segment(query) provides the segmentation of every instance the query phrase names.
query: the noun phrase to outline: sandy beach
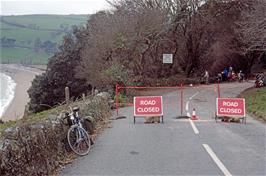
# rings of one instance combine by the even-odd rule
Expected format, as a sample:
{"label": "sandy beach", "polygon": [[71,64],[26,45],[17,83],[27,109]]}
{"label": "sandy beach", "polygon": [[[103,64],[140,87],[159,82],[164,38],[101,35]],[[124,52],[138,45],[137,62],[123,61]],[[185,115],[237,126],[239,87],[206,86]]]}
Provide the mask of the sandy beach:
{"label": "sandy beach", "polygon": [[20,65],[8,64],[1,64],[0,67],[0,71],[10,76],[16,82],[15,95],[15,96],[11,102],[1,118],[3,121],[7,121],[20,119],[23,117],[25,109],[25,105],[29,102],[29,97],[27,91],[30,88],[32,80],[34,79],[36,75],[40,74],[44,71],[39,69],[30,67],[25,67]]}

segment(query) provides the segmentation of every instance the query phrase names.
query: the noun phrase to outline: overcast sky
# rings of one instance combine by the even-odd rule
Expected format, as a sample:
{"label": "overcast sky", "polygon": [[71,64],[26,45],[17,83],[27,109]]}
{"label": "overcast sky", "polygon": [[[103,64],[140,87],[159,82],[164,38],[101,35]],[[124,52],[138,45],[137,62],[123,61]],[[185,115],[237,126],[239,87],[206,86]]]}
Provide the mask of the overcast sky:
{"label": "overcast sky", "polygon": [[96,12],[100,10],[108,9],[109,8],[108,3],[104,0],[50,0],[1,0],[1,15],[14,15],[35,14],[91,14]]}

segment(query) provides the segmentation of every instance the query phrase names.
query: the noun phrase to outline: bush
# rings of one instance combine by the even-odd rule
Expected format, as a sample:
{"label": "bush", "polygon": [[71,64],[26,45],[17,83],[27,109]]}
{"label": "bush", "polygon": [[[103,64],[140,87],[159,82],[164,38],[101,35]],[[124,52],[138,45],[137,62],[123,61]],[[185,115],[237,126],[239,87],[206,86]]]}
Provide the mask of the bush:
{"label": "bush", "polygon": [[[66,136],[69,128],[58,115],[59,112],[66,107],[61,106],[58,110],[58,108],[32,115],[33,116],[27,119],[22,119],[17,122],[8,122],[9,126],[4,128],[0,128],[1,136],[0,143],[2,147],[0,149],[0,171],[1,175],[49,175],[53,175],[55,169],[59,167],[62,163],[66,163],[73,156],[69,153],[72,153],[67,141]],[[84,126],[90,134],[94,133],[95,126],[99,125],[98,121],[108,118],[111,113],[108,103],[108,99],[103,96],[98,96],[98,95],[83,101],[71,103],[71,107],[80,106],[81,116],[90,115],[91,119],[84,121]]]}
{"label": "bush", "polygon": [[104,72],[105,74],[113,84],[119,83],[120,84],[126,85],[128,82],[128,74],[126,70],[124,70],[122,66],[117,64],[112,65],[109,69],[108,69]]}
{"label": "bush", "polygon": [[[118,93],[118,103],[126,103],[126,95],[122,93]],[[114,102],[116,102],[116,94],[114,97]]]}
{"label": "bush", "polygon": [[92,119],[90,119],[92,122],[105,119],[106,118],[110,115],[111,111],[110,112],[110,107],[108,103],[109,100],[97,95],[91,100],[87,103],[82,112],[82,113],[84,116],[88,116]]}

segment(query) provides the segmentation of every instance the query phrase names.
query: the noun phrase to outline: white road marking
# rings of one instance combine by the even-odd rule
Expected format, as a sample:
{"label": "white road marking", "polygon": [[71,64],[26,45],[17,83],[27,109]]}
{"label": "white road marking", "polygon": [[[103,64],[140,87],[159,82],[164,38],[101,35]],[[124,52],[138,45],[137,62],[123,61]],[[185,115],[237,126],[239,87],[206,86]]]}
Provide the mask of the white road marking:
{"label": "white road marking", "polygon": [[195,134],[199,134],[199,132],[193,121],[190,119],[189,120],[189,121]]}
{"label": "white road marking", "polygon": [[191,100],[200,93],[198,92],[196,93],[189,98],[189,100]]}
{"label": "white road marking", "polygon": [[[191,100],[200,93],[198,92],[194,94],[193,94],[186,103],[186,109],[188,118],[189,117],[191,117],[191,114],[189,112],[189,106],[190,100]],[[199,131],[194,123],[190,118],[189,121],[195,134],[199,134]]]}
{"label": "white road marking", "polygon": [[232,174],[231,174],[220,160],[209,146],[210,145],[204,144],[202,144],[205,149],[211,157],[215,163],[216,163],[219,168],[224,174],[226,176],[232,176]]}
{"label": "white road marking", "polygon": [[187,112],[189,109],[189,101],[186,102],[186,107],[185,108]]}
{"label": "white road marking", "polygon": [[198,92],[196,93],[190,97],[188,101],[186,103],[186,107],[185,108],[187,112],[189,110],[189,106],[190,100],[191,100],[200,93]]}

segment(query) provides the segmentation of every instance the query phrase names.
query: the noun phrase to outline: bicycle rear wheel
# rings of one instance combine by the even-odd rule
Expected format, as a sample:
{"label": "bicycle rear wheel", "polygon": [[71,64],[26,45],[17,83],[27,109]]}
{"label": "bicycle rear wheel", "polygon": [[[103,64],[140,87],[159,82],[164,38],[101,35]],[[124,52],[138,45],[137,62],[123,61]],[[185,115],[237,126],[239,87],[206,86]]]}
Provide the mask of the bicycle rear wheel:
{"label": "bicycle rear wheel", "polygon": [[70,147],[73,151],[75,153],[78,155],[83,156],[88,154],[90,150],[91,146],[90,137],[88,133],[87,133],[85,129],[77,125],[73,125],[68,131],[68,135],[67,136],[68,142]]}

